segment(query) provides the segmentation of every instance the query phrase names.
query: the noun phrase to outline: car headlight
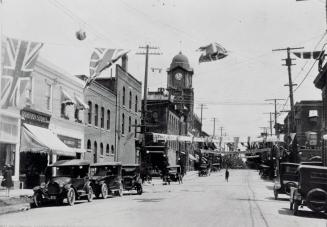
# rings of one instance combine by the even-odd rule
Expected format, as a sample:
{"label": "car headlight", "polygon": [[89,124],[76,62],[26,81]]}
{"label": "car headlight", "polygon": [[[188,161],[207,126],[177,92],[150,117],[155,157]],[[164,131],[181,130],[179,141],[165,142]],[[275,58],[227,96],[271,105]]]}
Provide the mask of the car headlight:
{"label": "car headlight", "polygon": [[64,187],[64,183],[60,182],[59,185],[60,188],[63,188]]}
{"label": "car headlight", "polygon": [[43,181],[40,186],[41,188],[45,188],[46,186],[46,185]]}

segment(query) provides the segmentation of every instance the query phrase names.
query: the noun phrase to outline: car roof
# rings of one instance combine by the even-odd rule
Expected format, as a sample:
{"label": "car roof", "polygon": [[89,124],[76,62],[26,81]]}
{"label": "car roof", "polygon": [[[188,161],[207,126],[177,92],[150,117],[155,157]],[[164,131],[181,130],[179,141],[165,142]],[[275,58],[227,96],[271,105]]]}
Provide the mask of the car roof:
{"label": "car roof", "polygon": [[171,165],[169,166],[167,167],[169,168],[180,167],[180,165]]}
{"label": "car roof", "polygon": [[124,164],[121,166],[126,167],[137,167],[141,165],[137,164]]}
{"label": "car roof", "polygon": [[283,162],[279,164],[282,165],[291,165],[298,166],[301,164],[297,163],[287,162]]}
{"label": "car roof", "polygon": [[102,166],[121,166],[122,165],[121,162],[104,162],[100,163],[95,163],[91,164],[91,167]]}
{"label": "car roof", "polygon": [[316,169],[327,170],[327,167],[323,166],[309,165],[300,165],[299,167],[300,171],[302,169]]}
{"label": "car roof", "polygon": [[77,159],[74,159],[70,160],[61,160],[54,163],[49,166],[77,166],[86,165],[90,165],[90,162],[85,160]]}

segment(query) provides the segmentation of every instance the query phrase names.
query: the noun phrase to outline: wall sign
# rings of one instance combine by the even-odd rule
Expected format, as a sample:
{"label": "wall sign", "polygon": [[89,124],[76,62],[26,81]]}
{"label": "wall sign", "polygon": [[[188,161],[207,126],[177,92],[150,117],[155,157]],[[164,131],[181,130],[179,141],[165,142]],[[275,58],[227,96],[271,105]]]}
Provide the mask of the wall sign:
{"label": "wall sign", "polygon": [[58,137],[63,143],[69,147],[74,148],[81,148],[81,139],[70,137],[62,135],[58,135]]}
{"label": "wall sign", "polygon": [[22,123],[25,123],[42,127],[47,128],[48,128],[50,121],[51,115],[44,113],[28,108],[25,108],[21,110]]}

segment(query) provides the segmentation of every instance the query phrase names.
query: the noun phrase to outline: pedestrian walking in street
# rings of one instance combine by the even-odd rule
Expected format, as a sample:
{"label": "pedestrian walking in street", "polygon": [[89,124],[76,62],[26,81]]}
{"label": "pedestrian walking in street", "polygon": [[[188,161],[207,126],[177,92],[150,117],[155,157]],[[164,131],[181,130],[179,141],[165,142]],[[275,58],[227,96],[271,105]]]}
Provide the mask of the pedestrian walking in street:
{"label": "pedestrian walking in street", "polygon": [[12,174],[12,170],[10,165],[8,164],[6,164],[3,170],[3,178],[1,184],[1,186],[6,188],[6,194],[9,198],[10,194],[10,188],[13,187]]}
{"label": "pedestrian walking in street", "polygon": [[226,168],[225,175],[225,179],[228,183],[229,176],[229,173],[228,168]]}

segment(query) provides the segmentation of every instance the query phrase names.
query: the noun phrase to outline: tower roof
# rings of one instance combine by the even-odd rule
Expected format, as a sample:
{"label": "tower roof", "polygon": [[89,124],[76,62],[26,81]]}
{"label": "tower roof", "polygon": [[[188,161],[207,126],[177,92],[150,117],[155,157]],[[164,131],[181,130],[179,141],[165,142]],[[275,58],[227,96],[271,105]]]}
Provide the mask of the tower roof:
{"label": "tower roof", "polygon": [[188,58],[184,55],[183,56],[182,52],[178,52],[180,53],[174,56],[170,65],[170,69],[169,67],[167,71],[171,71],[173,69],[177,67],[180,67],[186,70],[187,71],[192,71],[193,73],[193,69],[190,66]]}

